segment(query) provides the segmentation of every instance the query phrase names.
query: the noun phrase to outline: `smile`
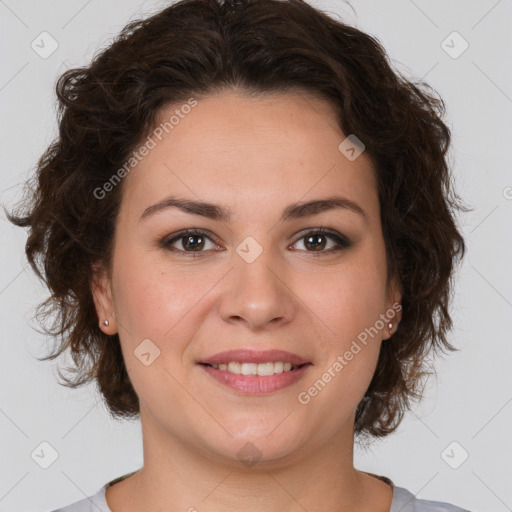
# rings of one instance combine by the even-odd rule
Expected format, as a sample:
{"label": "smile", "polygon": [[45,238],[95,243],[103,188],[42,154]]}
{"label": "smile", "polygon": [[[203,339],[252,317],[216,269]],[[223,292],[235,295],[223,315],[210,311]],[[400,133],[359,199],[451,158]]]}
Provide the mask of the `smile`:
{"label": "smile", "polygon": [[244,363],[236,362],[213,364],[200,363],[200,367],[214,380],[223,385],[236,391],[244,394],[261,395],[269,394],[283,389],[299,381],[304,375],[307,370],[313,364],[307,363],[300,365],[293,365],[289,362],[284,362],[279,361],[263,363]]}
{"label": "smile", "polygon": [[303,365],[294,365],[289,362],[276,361],[278,362],[253,363],[229,362],[230,363],[213,364],[209,365],[213,368],[239,375],[250,375],[267,376],[277,374],[294,370]]}

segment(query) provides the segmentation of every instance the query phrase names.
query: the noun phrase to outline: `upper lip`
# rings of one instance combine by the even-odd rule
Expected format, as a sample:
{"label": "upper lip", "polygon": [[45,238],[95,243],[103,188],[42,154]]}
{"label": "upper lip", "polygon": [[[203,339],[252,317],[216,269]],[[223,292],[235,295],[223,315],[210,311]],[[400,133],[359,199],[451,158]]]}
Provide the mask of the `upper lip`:
{"label": "upper lip", "polygon": [[256,351],[248,349],[239,349],[221,352],[205,359],[199,361],[200,364],[226,364],[230,362],[253,363],[275,362],[280,361],[285,362],[289,362],[294,365],[302,365],[310,362],[296,354],[281,350],[274,350]]}

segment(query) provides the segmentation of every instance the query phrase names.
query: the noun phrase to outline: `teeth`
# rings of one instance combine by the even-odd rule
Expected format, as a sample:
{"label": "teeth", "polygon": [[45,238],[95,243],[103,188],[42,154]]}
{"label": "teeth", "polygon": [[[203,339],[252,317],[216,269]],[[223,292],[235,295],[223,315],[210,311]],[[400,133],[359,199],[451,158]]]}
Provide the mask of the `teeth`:
{"label": "teeth", "polygon": [[223,363],[219,364],[212,364],[211,367],[224,371],[228,371],[235,374],[251,376],[249,375],[268,376],[292,370],[298,368],[289,362],[280,362],[269,362],[257,364],[258,363],[248,363],[230,362],[227,364]]}

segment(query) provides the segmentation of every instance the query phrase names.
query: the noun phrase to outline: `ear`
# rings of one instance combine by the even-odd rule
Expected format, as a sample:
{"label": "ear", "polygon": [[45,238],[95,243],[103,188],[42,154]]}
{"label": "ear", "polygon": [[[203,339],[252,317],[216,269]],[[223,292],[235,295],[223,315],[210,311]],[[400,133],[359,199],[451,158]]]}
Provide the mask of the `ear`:
{"label": "ear", "polygon": [[[117,327],[116,323],[111,281],[106,270],[102,264],[93,264],[93,273],[91,283],[91,290],[95,307],[99,321],[99,327],[105,334],[112,335],[117,332]],[[109,325],[101,324],[105,321],[108,321]]]}
{"label": "ear", "polygon": [[[389,285],[387,294],[386,305],[386,310],[384,314],[386,318],[386,325],[384,331],[386,336],[383,336],[383,340],[387,340],[395,333],[402,318],[402,307],[401,303],[402,299],[402,288],[397,279],[396,278],[392,278]],[[392,324],[391,334],[389,328],[389,324]]]}

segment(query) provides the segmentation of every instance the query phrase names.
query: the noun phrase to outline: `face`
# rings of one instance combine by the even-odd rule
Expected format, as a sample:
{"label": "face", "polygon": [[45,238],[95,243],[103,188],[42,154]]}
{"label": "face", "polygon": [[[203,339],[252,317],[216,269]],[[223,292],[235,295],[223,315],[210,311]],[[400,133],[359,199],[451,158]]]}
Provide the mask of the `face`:
{"label": "face", "polygon": [[[338,148],[346,136],[339,130],[332,107],[323,100],[299,93],[284,93],[255,98],[231,91],[202,99],[166,133],[125,178],[123,196],[116,226],[112,276],[97,275],[93,291],[99,318],[111,321],[105,332],[119,334],[127,370],[140,400],[143,433],[182,446],[213,459],[238,461],[245,450],[253,450],[261,462],[292,459],[327,448],[327,442],[351,443],[355,409],[367,390],[376,367],[381,342],[388,334],[389,313],[401,298],[393,281],[387,282],[385,247],[381,227],[375,170],[367,153],[350,159]],[[201,365],[218,353],[242,349],[246,353],[227,356],[228,361],[247,362],[248,353],[274,350],[287,351],[308,363],[299,369],[270,376],[243,376],[224,369]],[[161,202],[170,198],[216,205],[187,211]],[[292,355],[266,355],[266,361],[287,361]],[[162,111],[161,120],[168,120],[179,105]],[[279,364],[258,366],[260,373],[281,368]],[[318,200],[317,207],[303,205]]]}

